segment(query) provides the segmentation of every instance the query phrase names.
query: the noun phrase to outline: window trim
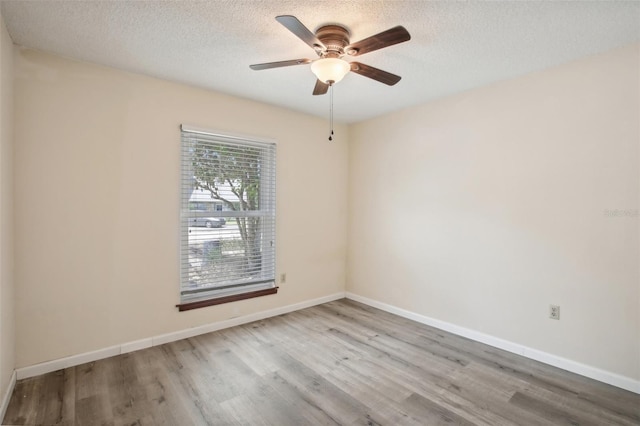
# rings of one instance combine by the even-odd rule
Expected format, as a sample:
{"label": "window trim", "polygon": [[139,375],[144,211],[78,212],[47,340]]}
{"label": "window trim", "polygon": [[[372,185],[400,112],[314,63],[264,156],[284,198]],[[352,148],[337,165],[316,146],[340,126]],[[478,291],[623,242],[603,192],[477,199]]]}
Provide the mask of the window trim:
{"label": "window trim", "polygon": [[279,287],[275,286],[270,288],[265,289],[239,293],[225,296],[221,296],[190,302],[176,304],[176,306],[180,312],[195,309],[221,304],[258,297],[264,296],[277,293]]}
{"label": "window trim", "polygon": [[[179,290],[180,303],[175,305],[180,312],[220,304],[269,295],[276,294],[279,288],[276,283],[276,249],[264,254],[272,258],[273,266],[273,276],[261,281],[233,284],[220,288],[217,294],[211,294],[216,290],[211,288],[204,288],[200,291],[205,295],[198,296],[199,291],[188,291],[183,288],[184,252],[189,246],[188,239],[185,235],[184,224],[185,214],[189,208],[189,201],[186,197],[184,182],[184,174],[185,170],[182,165],[180,169],[181,174],[180,233],[180,281]],[[213,138],[222,143],[239,144],[249,147],[253,145],[261,149],[269,156],[273,155],[273,162],[269,161],[266,165],[270,169],[266,183],[274,193],[262,192],[260,204],[268,206],[265,211],[273,213],[263,217],[271,217],[273,221],[273,239],[269,242],[263,241],[262,245],[267,244],[275,246],[276,233],[275,229],[276,179],[276,157],[277,145],[275,141],[251,136],[226,134],[181,124],[180,129],[181,150],[180,157],[182,163],[185,158],[183,139],[186,133],[199,134],[206,138]],[[234,211],[225,211],[224,216],[247,217],[256,215],[257,210],[240,212]],[[221,215],[221,211],[214,210],[205,214],[215,216]],[[265,146],[272,144],[272,148]],[[186,225],[188,234],[188,225]]]}

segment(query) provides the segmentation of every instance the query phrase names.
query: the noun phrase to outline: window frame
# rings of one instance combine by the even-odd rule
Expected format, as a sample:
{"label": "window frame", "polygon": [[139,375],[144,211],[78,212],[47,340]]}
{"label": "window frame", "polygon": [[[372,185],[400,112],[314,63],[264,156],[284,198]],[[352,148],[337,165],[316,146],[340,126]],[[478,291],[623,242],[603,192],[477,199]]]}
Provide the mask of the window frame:
{"label": "window frame", "polygon": [[[181,148],[180,187],[181,198],[180,205],[180,249],[179,264],[180,276],[179,291],[180,303],[176,304],[179,311],[183,311],[277,293],[276,276],[276,229],[276,162],[277,146],[275,141],[247,136],[233,135],[182,125],[180,129]],[[261,246],[260,255],[261,279],[235,283],[231,282],[216,289],[215,284],[197,289],[189,289],[184,281],[188,279],[190,267],[189,260],[189,247],[190,219],[204,214],[215,217],[232,217],[237,218],[260,217],[264,219],[260,221]],[[188,178],[195,179],[193,168],[193,152],[186,151],[194,139],[212,145],[218,144],[233,147],[255,147],[259,149],[260,161],[260,196],[257,210],[211,210],[204,213],[190,208],[198,202],[191,200],[194,185],[187,183]]]}

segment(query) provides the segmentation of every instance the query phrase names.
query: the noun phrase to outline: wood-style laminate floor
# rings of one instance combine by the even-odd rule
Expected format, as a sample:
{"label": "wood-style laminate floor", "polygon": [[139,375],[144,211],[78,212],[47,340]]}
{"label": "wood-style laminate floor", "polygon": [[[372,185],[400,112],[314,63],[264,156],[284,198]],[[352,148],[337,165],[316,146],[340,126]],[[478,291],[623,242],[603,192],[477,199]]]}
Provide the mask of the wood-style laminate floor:
{"label": "wood-style laminate floor", "polygon": [[635,394],[478,343],[344,299],[292,313],[19,381],[16,386],[4,420],[5,424],[24,425],[358,425],[514,425],[640,425],[640,396]]}

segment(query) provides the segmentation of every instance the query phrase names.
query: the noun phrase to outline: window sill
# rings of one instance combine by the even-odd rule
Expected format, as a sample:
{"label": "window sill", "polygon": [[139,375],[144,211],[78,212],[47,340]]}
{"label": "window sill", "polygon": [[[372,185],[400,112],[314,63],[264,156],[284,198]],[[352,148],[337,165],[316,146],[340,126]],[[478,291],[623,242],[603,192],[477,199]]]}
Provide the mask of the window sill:
{"label": "window sill", "polygon": [[225,296],[208,299],[185,303],[177,304],[176,306],[180,312],[195,309],[232,302],[247,299],[264,296],[277,293],[278,288],[276,285],[275,287],[259,290],[247,292]]}

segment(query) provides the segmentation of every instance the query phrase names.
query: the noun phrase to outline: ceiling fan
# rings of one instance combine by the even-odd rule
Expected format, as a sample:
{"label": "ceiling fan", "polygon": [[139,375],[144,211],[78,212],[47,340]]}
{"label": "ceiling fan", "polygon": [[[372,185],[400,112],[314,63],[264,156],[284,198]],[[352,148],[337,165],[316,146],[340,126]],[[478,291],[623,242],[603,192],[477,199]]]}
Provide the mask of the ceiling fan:
{"label": "ceiling fan", "polygon": [[311,70],[318,77],[312,95],[321,95],[327,93],[329,87],[338,82],[350,71],[391,86],[400,81],[401,77],[359,62],[347,62],[344,57],[354,57],[410,40],[411,36],[403,26],[397,26],[354,43],[350,42],[348,29],[340,25],[326,25],[318,28],[314,34],[295,17],[290,15],[276,16],[276,20],[307,44],[315,51],[319,58],[314,60],[306,58],[250,65],[252,70],[260,70],[306,64],[311,64]]}

